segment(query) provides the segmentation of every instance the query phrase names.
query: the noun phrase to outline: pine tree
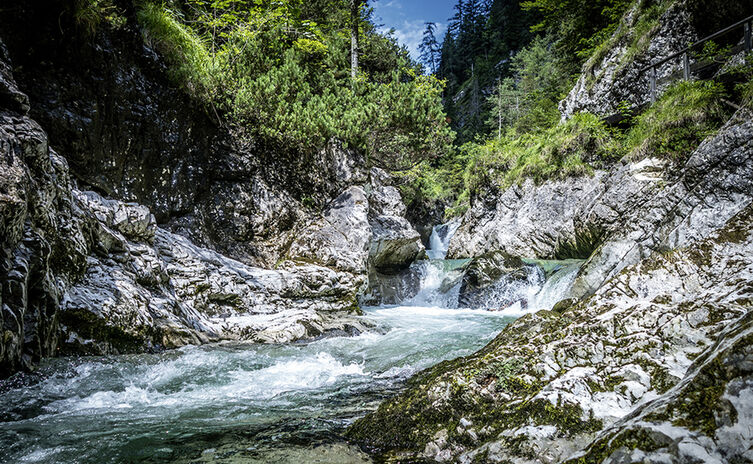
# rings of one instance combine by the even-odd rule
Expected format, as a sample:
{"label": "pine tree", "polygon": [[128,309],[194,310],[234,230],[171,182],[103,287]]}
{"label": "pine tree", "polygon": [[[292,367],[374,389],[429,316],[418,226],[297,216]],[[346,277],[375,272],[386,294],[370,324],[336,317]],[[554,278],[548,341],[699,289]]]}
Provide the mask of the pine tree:
{"label": "pine tree", "polygon": [[428,66],[432,74],[436,74],[438,70],[441,54],[440,46],[436,38],[435,32],[436,30],[436,24],[432,22],[427,22],[422,41],[419,47],[421,61]]}

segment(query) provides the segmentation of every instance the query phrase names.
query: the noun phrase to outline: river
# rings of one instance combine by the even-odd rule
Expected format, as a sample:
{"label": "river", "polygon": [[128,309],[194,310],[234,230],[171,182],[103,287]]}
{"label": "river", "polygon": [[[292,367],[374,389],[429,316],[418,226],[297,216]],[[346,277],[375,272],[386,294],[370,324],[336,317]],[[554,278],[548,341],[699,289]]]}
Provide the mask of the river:
{"label": "river", "polygon": [[268,463],[291,462],[354,463],[369,462],[368,456],[344,443],[339,434],[352,421],[377,407],[379,401],[396,392],[411,374],[444,360],[469,354],[482,347],[516,317],[535,308],[550,308],[571,285],[578,263],[558,263],[547,279],[541,270],[519,288],[499,287],[495,292],[521,292],[530,302],[527,308],[513,306],[502,311],[457,308],[457,288],[442,289],[443,278],[463,262],[442,260],[451,232],[440,238],[432,237],[434,259],[420,264],[421,290],[418,295],[400,305],[364,308],[365,316],[376,328],[359,336],[322,339],[314,342],[277,345],[227,344],[188,347],[156,354],[47,359],[34,374],[20,374],[0,383],[0,463],[85,463],[160,462]]}

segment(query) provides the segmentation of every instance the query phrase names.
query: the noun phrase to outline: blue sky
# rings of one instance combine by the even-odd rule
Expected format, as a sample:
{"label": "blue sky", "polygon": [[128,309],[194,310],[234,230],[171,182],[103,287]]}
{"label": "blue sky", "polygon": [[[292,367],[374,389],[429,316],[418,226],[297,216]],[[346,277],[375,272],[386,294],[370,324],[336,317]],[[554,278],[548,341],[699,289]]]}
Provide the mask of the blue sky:
{"label": "blue sky", "polygon": [[377,24],[383,24],[383,30],[395,29],[395,35],[401,44],[406,45],[414,58],[418,59],[418,47],[421,41],[426,22],[437,22],[437,33],[440,43],[446,29],[448,17],[452,16],[452,9],[457,0],[376,0],[371,2],[375,12],[374,19]]}

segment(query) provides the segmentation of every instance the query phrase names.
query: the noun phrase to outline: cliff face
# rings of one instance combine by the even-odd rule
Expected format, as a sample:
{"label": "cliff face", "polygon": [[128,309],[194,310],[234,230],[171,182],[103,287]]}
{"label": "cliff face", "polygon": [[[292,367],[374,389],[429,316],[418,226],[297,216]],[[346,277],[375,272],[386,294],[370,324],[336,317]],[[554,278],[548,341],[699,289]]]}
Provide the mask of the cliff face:
{"label": "cliff face", "polygon": [[213,114],[198,107],[169,81],[161,58],[143,43],[130,2],[121,2],[127,21],[119,30],[103,26],[89,39],[73,29],[69,15],[56,2],[32,2],[0,14],[0,222],[2,336],[0,340],[0,376],[31,367],[43,357],[64,353],[102,354],[146,351],[221,340],[276,342],[363,331],[362,323],[352,316],[358,313],[357,296],[365,290],[369,267],[381,265],[397,269],[408,266],[422,251],[419,234],[405,221],[405,205],[385,173],[367,170],[363,156],[332,143],[321,152],[296,153],[239,138]]}
{"label": "cliff face", "polygon": [[291,243],[295,224],[312,214],[300,204],[304,198],[321,208],[350,185],[366,182],[368,175],[363,158],[334,144],[318,153],[301,153],[236,138],[212,110],[197,107],[185,93],[170,83],[164,61],[143,42],[131,1],[117,3],[128,21],[119,30],[102,25],[94,36],[83,35],[59,3],[27,2],[0,16],[4,40],[13,60],[15,79],[32,102],[30,116],[44,128],[55,149],[65,155],[78,182],[111,197],[147,205],[161,225],[249,264],[273,266]]}

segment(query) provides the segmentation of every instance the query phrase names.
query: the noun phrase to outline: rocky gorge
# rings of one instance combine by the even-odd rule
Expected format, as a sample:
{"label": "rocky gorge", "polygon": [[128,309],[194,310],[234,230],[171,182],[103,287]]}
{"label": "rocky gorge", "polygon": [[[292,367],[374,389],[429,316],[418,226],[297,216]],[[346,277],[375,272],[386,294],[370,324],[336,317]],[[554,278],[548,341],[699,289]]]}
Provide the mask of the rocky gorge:
{"label": "rocky gorge", "polygon": [[[753,459],[753,367],[751,306],[753,286],[753,110],[743,104],[684,158],[628,157],[598,166],[589,174],[486,190],[471,198],[469,210],[446,225],[419,223],[405,205],[397,178],[334,139],[316,153],[293,153],[240,137],[170,84],[165,63],[132,22],[89,41],[62,32],[55,10],[28,3],[0,21],[0,378],[10,378],[0,389],[9,406],[0,409],[0,443],[8,443],[7,458],[43,462],[97,462],[97,450],[82,451],[63,439],[40,445],[19,438],[50,416],[58,427],[70,414],[93,440],[104,423],[122,435],[133,434],[107,422],[114,410],[120,423],[147,421],[144,449],[106,436],[112,463],[149,458],[160,462],[227,462],[251,452],[253,462],[369,462],[374,457],[391,462],[631,463],[747,462]],[[637,70],[707,33],[697,23],[702,7],[690,0],[671,3],[639,55],[625,58],[631,37],[617,32],[606,54],[590,63],[560,107],[564,121],[580,110],[607,117],[625,102],[647,105],[647,84]],[[172,408],[178,408],[185,424],[166,421]]]}

